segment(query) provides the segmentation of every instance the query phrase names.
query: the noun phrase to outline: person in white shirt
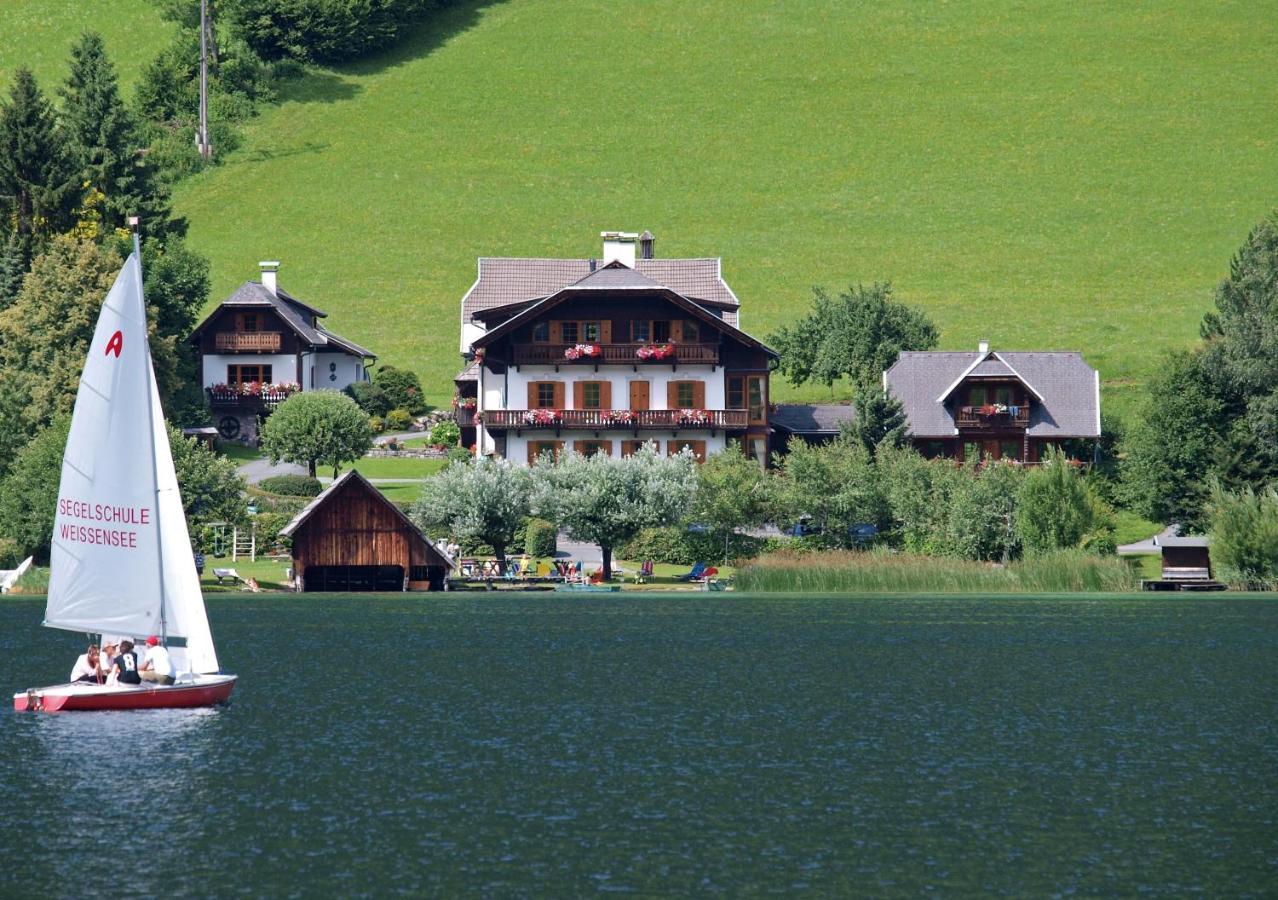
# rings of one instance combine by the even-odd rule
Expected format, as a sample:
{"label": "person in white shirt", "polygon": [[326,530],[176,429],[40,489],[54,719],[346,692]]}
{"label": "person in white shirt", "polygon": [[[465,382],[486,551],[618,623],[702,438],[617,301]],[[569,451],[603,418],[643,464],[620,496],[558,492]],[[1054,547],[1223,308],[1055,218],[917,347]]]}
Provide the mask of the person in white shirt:
{"label": "person in white shirt", "polygon": [[69,680],[75,682],[102,683],[105,677],[105,673],[101,666],[101,660],[98,645],[90,644],[87,648],[86,653],[79,656],[71,672]]}
{"label": "person in white shirt", "polygon": [[160,644],[158,637],[151,635],[146,640],[148,648],[142,665],[140,669],[140,676],[143,681],[169,685],[174,684],[176,673],[168,650]]}

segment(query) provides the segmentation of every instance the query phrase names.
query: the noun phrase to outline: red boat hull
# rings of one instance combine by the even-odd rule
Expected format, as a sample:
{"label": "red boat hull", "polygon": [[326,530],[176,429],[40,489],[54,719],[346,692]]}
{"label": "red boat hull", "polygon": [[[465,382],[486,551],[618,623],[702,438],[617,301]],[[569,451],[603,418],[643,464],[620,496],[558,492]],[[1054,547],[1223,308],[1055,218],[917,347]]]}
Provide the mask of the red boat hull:
{"label": "red boat hull", "polygon": [[118,710],[205,707],[224,703],[228,700],[236,682],[236,676],[214,676],[210,683],[181,684],[169,686],[147,684],[115,690],[87,688],[68,685],[34,689],[13,695],[15,711],[40,711],[49,712],[83,710]]}

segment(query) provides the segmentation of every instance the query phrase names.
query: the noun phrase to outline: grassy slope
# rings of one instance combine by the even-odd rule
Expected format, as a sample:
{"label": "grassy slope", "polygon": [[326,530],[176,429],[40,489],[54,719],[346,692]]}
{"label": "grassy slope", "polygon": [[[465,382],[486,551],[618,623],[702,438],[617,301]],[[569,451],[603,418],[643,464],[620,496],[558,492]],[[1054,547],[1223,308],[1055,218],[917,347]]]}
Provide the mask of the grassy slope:
{"label": "grassy slope", "polygon": [[134,84],[143,66],[153,58],[168,41],[173,29],[161,20],[153,4],[147,0],[1,0],[0,5],[0,89],[7,92],[13,69],[20,65],[31,68],[44,91],[52,95],[66,77],[70,44],[86,29],[102,32],[118,74],[127,91]]}
{"label": "grassy slope", "polygon": [[[1172,2],[1142,9],[1133,4],[939,4],[817,2],[781,5],[662,0],[623,9],[602,0],[548,0],[538,3],[471,3],[379,60],[336,72],[317,72],[285,89],[286,101],[251,125],[245,149],[180,189],[177,208],[192,219],[192,240],[214,263],[216,302],[254,273],[258,259],[283,258],[282,284],[330,312],[332,328],[380,351],[383,361],[416,367],[435,403],[446,398],[456,366],[457,307],[480,255],[591,255],[601,228],[654,229],[659,255],[718,255],[744,306],[743,325],[761,336],[806,306],[810,285],[892,278],[900,298],[924,305],[942,327],[944,347],[968,347],[984,336],[1003,347],[1080,349],[1102,371],[1108,397],[1127,405],[1131,383],[1154,371],[1161,348],[1191,344],[1211,290],[1248,228],[1278,201],[1278,111],[1270,88],[1278,71],[1278,25],[1262,4]],[[823,388],[778,388],[779,398],[829,396]]]}

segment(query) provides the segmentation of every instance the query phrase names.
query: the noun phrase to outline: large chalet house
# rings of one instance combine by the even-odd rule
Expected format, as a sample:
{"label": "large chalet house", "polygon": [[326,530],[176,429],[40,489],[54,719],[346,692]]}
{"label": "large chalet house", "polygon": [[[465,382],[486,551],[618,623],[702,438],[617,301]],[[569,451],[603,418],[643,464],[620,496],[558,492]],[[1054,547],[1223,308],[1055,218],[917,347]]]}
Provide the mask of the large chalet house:
{"label": "large chalet house", "polygon": [[328,330],[319,322],[327,314],[285,292],[277,283],[278,261],[261,262],[261,282],[246,281],[194,329],[189,339],[197,348],[200,362],[200,381],[206,391],[218,432],[225,438],[255,438],[261,419],[293,392],[318,389],[342,390],[353,382],[369,381],[368,367],[376,357],[372,352]]}
{"label": "large chalet house", "polygon": [[651,234],[605,232],[602,259],[478,259],[478,278],[461,302],[461,350],[468,364],[456,380],[458,421],[463,427],[463,442],[477,451],[533,464],[543,453],[556,454],[570,449],[585,454],[627,455],[648,441],[661,452],[673,454],[687,448],[700,460],[735,441],[762,463],[767,459],[769,427],[769,363],[775,352],[739,328],[739,302],[721,276],[719,259],[655,259]]}
{"label": "large chalet house", "polygon": [[1041,461],[1049,444],[1083,456],[1077,442],[1094,442],[1101,434],[1099,373],[1076,352],[994,351],[983,341],[975,352],[926,351],[901,353],[896,363],[883,374],[884,389],[901,401],[915,447],[925,456],[961,459],[998,459],[1032,463]]}

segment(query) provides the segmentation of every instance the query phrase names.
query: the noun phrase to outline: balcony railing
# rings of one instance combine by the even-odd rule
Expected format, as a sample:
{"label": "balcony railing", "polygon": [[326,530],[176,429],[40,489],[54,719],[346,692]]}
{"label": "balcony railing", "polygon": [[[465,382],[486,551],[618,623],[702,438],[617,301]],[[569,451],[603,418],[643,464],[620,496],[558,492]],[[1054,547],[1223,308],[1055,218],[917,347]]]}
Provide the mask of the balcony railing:
{"label": "balcony railing", "polygon": [[[583,355],[571,360],[564,354],[578,345],[565,344],[534,343],[513,345],[514,365],[545,365],[600,364],[618,365],[645,364],[687,364],[718,365],[720,348],[715,344],[689,343],[656,344],[638,343],[606,343],[586,344],[598,348],[598,355]],[[641,350],[645,351],[645,358],[638,355]],[[669,347],[669,352],[663,352],[663,347]]]}
{"label": "balcony railing", "polygon": [[1001,412],[996,407],[960,407],[956,416],[957,427],[961,429],[979,430],[1020,429],[1029,427],[1030,411],[1028,404],[1018,406],[1009,406]]}
{"label": "balcony railing", "polygon": [[281,333],[275,332],[221,332],[214,335],[215,349],[220,352],[279,352],[281,345]]}
{"label": "balcony railing", "polygon": [[235,391],[221,391],[208,388],[207,391],[211,406],[215,408],[238,407],[249,407],[273,409],[289,397],[293,392],[278,392],[270,391],[253,394],[246,394]]}
{"label": "balcony railing", "polygon": [[453,411],[453,417],[456,424],[461,427],[473,427],[475,424],[475,414],[476,412],[474,408],[459,407]]}
{"label": "balcony railing", "polygon": [[480,413],[479,418],[487,429],[494,430],[554,429],[618,430],[661,429],[696,429],[700,430],[745,429],[748,424],[748,412],[744,410],[699,410],[687,409],[665,410],[565,410],[535,409],[531,410],[493,410]]}

